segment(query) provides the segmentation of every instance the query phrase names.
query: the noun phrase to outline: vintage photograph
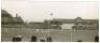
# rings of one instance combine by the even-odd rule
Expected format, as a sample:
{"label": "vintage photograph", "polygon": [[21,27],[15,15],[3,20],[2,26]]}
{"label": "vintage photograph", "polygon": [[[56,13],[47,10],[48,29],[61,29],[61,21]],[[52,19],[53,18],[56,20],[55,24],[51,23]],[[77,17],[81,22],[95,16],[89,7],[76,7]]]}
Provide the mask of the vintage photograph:
{"label": "vintage photograph", "polygon": [[1,0],[1,42],[99,42],[99,17],[98,6],[98,2],[96,1],[42,1],[26,0]]}

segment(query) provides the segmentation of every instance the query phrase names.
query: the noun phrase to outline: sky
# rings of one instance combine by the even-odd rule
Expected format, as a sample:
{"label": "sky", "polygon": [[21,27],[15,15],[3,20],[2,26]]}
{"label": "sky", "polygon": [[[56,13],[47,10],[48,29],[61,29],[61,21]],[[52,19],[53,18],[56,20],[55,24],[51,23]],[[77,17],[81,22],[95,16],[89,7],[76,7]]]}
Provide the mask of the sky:
{"label": "sky", "polygon": [[[17,14],[22,17],[23,20],[27,22],[34,21],[44,21],[46,19],[60,18],[69,19],[73,19],[77,17],[81,17],[85,19],[98,19],[98,14],[99,16],[98,11],[98,5],[96,1],[40,1],[26,0],[2,0],[1,3],[1,8],[5,10],[10,13],[14,18],[16,15]],[[51,17],[50,14],[53,14]]]}

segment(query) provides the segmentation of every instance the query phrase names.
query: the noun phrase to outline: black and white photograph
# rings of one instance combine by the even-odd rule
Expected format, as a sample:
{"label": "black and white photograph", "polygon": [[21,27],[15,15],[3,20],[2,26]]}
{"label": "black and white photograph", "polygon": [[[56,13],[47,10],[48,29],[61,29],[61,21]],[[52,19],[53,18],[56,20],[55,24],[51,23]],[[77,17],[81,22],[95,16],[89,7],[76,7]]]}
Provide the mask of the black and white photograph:
{"label": "black and white photograph", "polygon": [[96,1],[44,1],[28,0],[1,0],[1,42],[99,42],[99,17],[98,6],[98,2]]}

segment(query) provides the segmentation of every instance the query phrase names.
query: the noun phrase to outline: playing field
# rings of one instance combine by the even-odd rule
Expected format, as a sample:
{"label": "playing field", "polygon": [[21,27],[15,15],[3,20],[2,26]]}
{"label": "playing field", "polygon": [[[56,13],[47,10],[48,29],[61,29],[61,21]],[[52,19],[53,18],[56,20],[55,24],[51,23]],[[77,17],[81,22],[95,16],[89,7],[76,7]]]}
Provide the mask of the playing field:
{"label": "playing field", "polygon": [[95,36],[99,35],[98,34],[98,30],[75,30],[67,29],[63,30],[51,29],[47,30],[49,29],[38,29],[24,28],[2,28],[2,30],[1,34],[2,32],[1,37],[2,39],[0,40],[8,42],[6,41],[12,41],[12,38],[18,35],[20,35],[22,39],[22,43],[23,41],[27,42],[30,42],[31,41],[31,37],[34,36],[38,37],[37,38],[38,43],[41,39],[42,39],[46,41],[47,36],[48,37],[51,37],[53,42],[75,42],[79,40],[80,40],[88,42],[93,42],[95,38]]}

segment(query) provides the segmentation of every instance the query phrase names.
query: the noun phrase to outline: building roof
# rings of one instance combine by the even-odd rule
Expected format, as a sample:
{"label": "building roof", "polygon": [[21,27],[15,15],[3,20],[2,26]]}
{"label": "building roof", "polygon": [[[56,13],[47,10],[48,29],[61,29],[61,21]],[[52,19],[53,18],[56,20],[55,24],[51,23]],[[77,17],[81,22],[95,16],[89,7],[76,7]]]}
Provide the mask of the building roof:
{"label": "building roof", "polygon": [[[64,24],[65,23],[73,23],[77,22],[86,23],[98,23],[98,19],[83,19],[79,17],[78,17],[74,19],[54,19],[50,21],[56,21],[60,22]],[[47,20],[45,21],[49,21],[51,20]]]}
{"label": "building roof", "polygon": [[74,19],[54,19],[54,21],[58,21],[64,23],[74,23]]}
{"label": "building roof", "polygon": [[7,11],[3,10],[1,10],[2,16],[2,24],[13,24],[18,23],[16,24],[21,23],[23,23],[23,21],[21,17],[20,16],[16,17],[12,17]]}
{"label": "building roof", "polygon": [[12,19],[12,16],[5,10],[1,10],[2,17],[11,17]]}
{"label": "building roof", "polygon": [[23,23],[23,21],[21,17],[14,17],[13,20],[15,23]]}

